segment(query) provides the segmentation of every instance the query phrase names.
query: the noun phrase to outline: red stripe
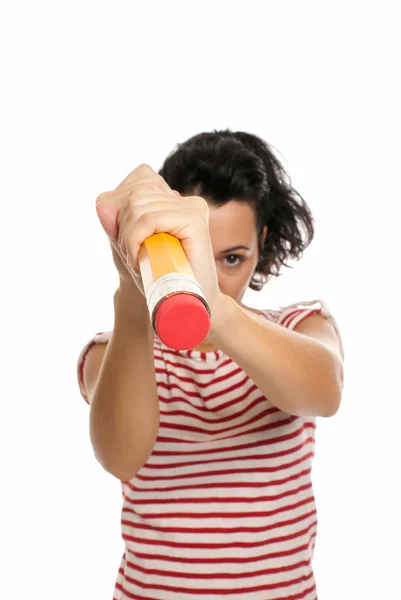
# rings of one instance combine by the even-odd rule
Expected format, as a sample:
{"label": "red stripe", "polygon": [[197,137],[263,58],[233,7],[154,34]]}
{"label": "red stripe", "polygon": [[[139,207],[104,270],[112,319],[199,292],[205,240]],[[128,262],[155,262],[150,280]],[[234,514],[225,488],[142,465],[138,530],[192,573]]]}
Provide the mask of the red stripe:
{"label": "red stripe", "polygon": [[157,492],[166,492],[182,490],[186,490],[220,488],[227,488],[234,489],[238,488],[255,489],[263,487],[267,487],[281,485],[285,484],[310,474],[312,468],[310,467],[288,477],[272,481],[258,482],[219,482],[215,483],[211,482],[199,484],[195,484],[184,486],[173,486],[158,488],[152,486],[152,489],[140,488],[129,482],[129,486],[133,491],[144,492],[148,491]]}
{"label": "red stripe", "polygon": [[[183,396],[179,396],[175,395],[171,397],[165,397],[158,393],[159,402],[168,405],[179,402],[187,405],[195,409],[197,413],[204,412],[209,414],[212,413],[218,413],[225,409],[235,405],[239,405],[251,395],[253,391],[257,390],[258,392],[256,385],[253,385],[240,396],[236,396],[231,400],[225,401],[227,402],[222,401],[214,406],[210,406],[206,407],[202,405],[203,398],[200,395],[198,399],[202,402],[198,405],[195,405],[194,403]],[[281,412],[276,406],[271,405],[272,410],[274,408],[277,413]],[[258,399],[262,398],[267,404],[268,400],[263,396],[259,396]],[[166,414],[170,414],[170,410],[169,412]]]}
{"label": "red stripe", "polygon": [[[148,525],[144,522],[133,523],[130,521],[121,520],[122,524],[135,529],[143,529],[147,531],[157,531],[165,533],[207,533],[225,535],[235,533],[259,533],[282,527],[288,527],[288,525],[293,525],[313,515],[316,515],[316,507],[314,509],[303,515],[299,515],[291,519],[258,527],[227,527],[223,529],[220,527],[203,527],[201,529],[194,527],[160,527],[152,525]],[[136,539],[124,533],[121,535],[125,541],[134,541]],[[191,548],[197,548],[199,544],[194,544]],[[186,547],[182,544],[178,544],[177,547]],[[213,544],[209,547],[214,548]]]}
{"label": "red stripe", "polygon": [[[242,437],[245,435],[249,435],[254,433],[263,432],[273,429],[273,428],[282,427],[282,420],[273,423],[269,423],[256,428],[250,429],[234,434],[234,433],[229,436],[230,439],[233,439],[237,437]],[[197,431],[204,434],[210,434],[210,430],[202,430],[199,428],[190,428],[189,426],[174,424],[163,423],[160,425],[160,429],[169,429],[187,431]],[[181,443],[198,444],[200,440],[190,440],[169,438],[171,442],[176,443]],[[240,429],[241,425],[238,426]]]}
{"label": "red stripe", "polygon": [[[176,358],[181,358],[185,360],[189,358],[197,358],[195,359],[201,358],[201,360],[206,362],[207,357],[207,353],[198,351],[193,349],[188,350],[182,353],[176,350],[168,348],[162,348],[157,340],[155,338],[154,343],[155,348],[164,356],[172,356]],[[219,352],[212,352],[214,358],[219,357],[219,353],[222,354],[220,350]]]}
{"label": "red stripe", "polygon": [[[163,470],[175,470],[179,468],[191,466],[197,466],[207,464],[211,464],[227,462],[235,462],[239,460],[244,461],[270,459],[287,456],[288,455],[297,452],[309,443],[315,443],[314,438],[308,437],[299,445],[287,449],[272,453],[241,456],[236,456],[225,458],[217,459],[189,462],[157,464],[150,464],[146,463],[144,466],[148,469]],[[158,499],[159,502],[162,499]]]}
{"label": "red stripe", "polygon": [[[300,600],[304,599],[306,595],[310,593],[316,589],[315,584],[309,588],[302,591],[301,593],[293,595],[286,595],[283,597],[277,598],[272,599],[274,600]],[[129,598],[136,600],[160,600],[160,597],[157,598],[153,596],[146,596],[138,595],[137,593],[133,594],[127,591],[118,583],[115,588],[120,590]],[[230,591],[217,592],[222,595],[227,595]],[[204,591],[201,592],[196,590],[195,589],[194,593],[204,593]],[[318,600],[316,595],[313,600]]]}
{"label": "red stripe", "polygon": [[[245,374],[244,378],[229,387],[223,389],[215,392],[215,393],[207,395],[202,395],[198,392],[195,392],[183,389],[182,387],[175,383],[167,384],[167,383],[158,381],[156,386],[169,390],[177,389],[183,393],[190,397],[201,399],[201,400],[206,402],[209,400],[222,397],[230,392],[239,388],[243,386],[247,381],[247,380],[251,381],[249,377]],[[249,390],[257,389],[255,384]],[[224,377],[228,379],[230,377]]]}
{"label": "red stripe", "polygon": [[267,467],[243,468],[209,471],[194,473],[177,474],[172,476],[158,476],[154,477],[137,473],[136,477],[142,481],[168,481],[178,479],[200,478],[209,476],[212,477],[244,473],[248,474],[255,473],[272,473],[289,469],[298,465],[310,458],[314,457],[314,452],[310,452],[294,461],[275,466]]}
{"label": "red stripe", "polygon": [[154,575],[163,577],[182,578],[193,580],[199,579],[201,580],[220,579],[229,580],[242,579],[271,575],[276,575],[280,573],[290,572],[303,567],[307,567],[310,563],[310,560],[303,560],[292,564],[274,568],[268,568],[256,570],[257,571],[239,573],[227,572],[199,573],[185,573],[167,570],[146,568],[134,563],[127,561],[127,565],[133,570],[136,570],[148,575]]}
{"label": "red stripe", "polygon": [[[305,598],[305,596],[316,590],[316,586],[314,583],[312,586],[294,595],[290,595],[282,596],[280,598],[276,598],[273,600],[301,600]],[[318,600],[316,595],[313,600]],[[313,573],[312,576],[313,578]]]}
{"label": "red stripe", "polygon": [[[184,383],[189,383],[198,387],[202,388],[206,388],[212,385],[225,381],[243,371],[240,367],[236,367],[230,372],[225,375],[215,378],[208,382],[204,383],[197,381],[190,377],[181,376],[176,373],[169,372],[165,369],[160,368],[156,368],[155,372],[159,374],[165,375],[169,378],[173,377]],[[157,382],[161,384],[165,382]]]}
{"label": "red stripe", "polygon": [[[249,378],[247,374],[242,380],[235,384],[231,386],[215,392],[211,394],[207,395],[203,395],[198,392],[194,391],[189,391],[182,388],[177,384],[172,383],[168,384],[164,382],[156,381],[158,388],[163,388],[169,390],[178,390],[183,393],[190,397],[205,401],[223,397],[230,392],[239,388],[243,386]],[[245,396],[257,388],[255,384],[254,384],[245,392]],[[182,399],[182,397],[174,395],[170,400]],[[240,398],[245,397],[243,396],[234,399],[232,402],[238,402]]]}
{"label": "red stripe", "polygon": [[309,312],[309,313],[304,315],[303,318],[301,318],[297,324],[297,325],[303,321],[304,319],[304,318],[317,314],[321,315],[322,314],[322,310],[320,309],[314,309],[314,310]]}
{"label": "red stripe", "polygon": [[[244,444],[236,445],[235,448],[231,447],[223,447],[208,449],[204,449],[187,452],[168,450],[169,451],[153,450],[151,456],[157,456],[167,457],[170,456],[181,456],[211,454],[235,450],[246,450],[260,446],[270,445],[274,445],[294,438],[301,434],[307,427],[313,430],[317,429],[315,423],[311,422],[302,422],[302,424],[300,428],[292,432],[283,435]],[[299,418],[291,415],[289,419],[282,419],[270,424],[269,427],[271,429],[279,427],[283,425],[288,425]],[[165,442],[169,444],[175,441],[171,438],[157,437],[157,442],[163,443]]]}
{"label": "red stripe", "polygon": [[[311,310],[307,310],[303,311],[302,317],[298,320],[297,321],[296,325],[298,325],[300,323],[306,318],[316,314],[320,314],[321,313],[321,309],[309,309]],[[288,323],[287,327],[290,327],[291,324],[296,317],[295,317],[290,321],[292,322]]]}
{"label": "red stripe", "polygon": [[[188,558],[175,556],[170,554],[165,555],[159,554],[150,554],[142,553],[137,551],[133,552],[127,549],[128,553],[140,558],[147,560],[158,560],[168,562],[176,562],[184,564],[199,564],[203,565],[210,564],[222,564],[226,563],[241,564],[256,562],[263,560],[271,560],[290,556],[309,549],[310,543],[316,536],[316,531],[311,536],[310,541],[304,545],[295,547],[289,550],[260,555],[253,557],[243,557],[239,558],[230,557],[220,558],[216,557],[208,558],[196,558],[192,557]],[[305,530],[307,532],[313,527],[311,526]]]}
{"label": "red stripe", "polygon": [[[177,593],[200,594],[205,594],[205,593],[219,596],[232,594],[249,593],[259,591],[275,590],[283,587],[287,587],[301,583],[313,578],[313,572],[311,571],[308,576],[303,575],[295,579],[271,584],[265,584],[260,586],[256,586],[244,588],[239,588],[223,590],[215,588],[216,589],[210,589],[198,588],[200,589],[181,587],[169,586],[153,583],[145,583],[136,579],[126,576],[126,581],[127,581],[142,588],[152,588]],[[294,600],[297,598],[303,598],[305,594],[301,595],[291,596],[285,595],[285,600],[291,599]],[[309,593],[315,589],[314,584],[309,590],[305,590],[305,592]],[[234,579],[238,577],[232,573],[230,579]],[[137,595],[132,595],[131,597],[137,599]],[[189,578],[192,576],[188,575],[186,576]],[[126,590],[124,593],[127,594]]]}
{"label": "red stripe", "polygon": [[[257,385],[252,385],[245,393],[230,400],[224,401],[221,399],[219,403],[214,406],[210,406],[206,407],[202,405],[203,399],[201,395],[197,395],[201,403],[198,405],[194,405],[194,403],[183,396],[179,396],[175,395],[169,398],[161,395],[159,390],[158,393],[159,403],[163,402],[166,404],[179,403],[185,404],[193,408],[198,412],[213,413],[218,413],[230,407],[241,403],[249,397],[255,391],[260,392],[256,386]],[[271,410],[278,413],[281,412],[277,407],[271,405]],[[269,402],[263,395],[262,397],[266,403]]]}
{"label": "red stripe", "polygon": [[197,374],[202,375],[211,375],[215,374],[218,370],[223,368],[227,365],[233,362],[231,358],[227,357],[222,363],[218,364],[213,362],[211,367],[207,368],[195,367],[184,361],[188,360],[183,357],[181,362],[175,362],[171,360],[166,359],[162,354],[158,355],[159,351],[154,347],[154,356],[155,360],[159,360],[163,365],[169,365],[172,367],[180,369],[185,369]]}
{"label": "red stripe", "polygon": [[[200,433],[218,435],[232,431],[241,429],[259,421],[264,420],[266,416],[271,414],[272,410],[268,408],[264,410],[244,421],[230,426],[218,429],[214,429],[198,427],[181,423],[171,423],[164,421],[160,421],[159,429],[170,429],[188,431],[196,432]],[[238,415],[233,415],[229,418],[224,419],[224,421],[232,421],[236,419]],[[212,421],[200,418],[203,421],[211,425],[215,423]],[[183,414],[183,411],[175,411],[179,414]],[[188,415],[191,417],[196,418],[196,415]]]}
{"label": "red stripe", "polygon": [[[197,412],[191,412],[184,410],[174,410],[168,411],[160,410],[160,416],[173,416],[175,417],[179,415],[189,418],[195,419],[204,423],[214,424],[230,422],[242,416],[247,413],[252,409],[262,404],[266,406],[268,402],[264,396],[260,396],[254,399],[250,404],[237,412],[224,417],[219,418],[207,419],[198,414],[198,412],[206,412],[207,413],[214,412],[213,410],[209,410],[204,407],[196,407],[192,404],[188,403],[193,409],[194,407]],[[267,409],[264,414],[272,415],[280,412],[277,408],[272,406],[273,407]],[[221,406],[215,407],[216,412],[221,412]],[[229,405],[235,404],[238,402],[233,400]],[[161,420],[161,424],[166,421]]]}
{"label": "red stripe", "polygon": [[[251,504],[259,502],[271,502],[283,499],[290,496],[294,495],[294,496],[301,492],[312,488],[312,483],[310,482],[279,494],[260,496],[251,498],[246,496],[240,497],[230,497],[226,498],[216,497],[206,497],[196,498],[186,497],[170,499],[158,499],[160,498],[149,499],[127,498],[127,503],[130,503],[135,506],[140,505],[149,505],[154,504],[161,505],[184,504],[182,505],[193,504],[222,503],[234,503]],[[137,513],[137,511],[131,509],[127,506],[122,509],[122,512],[133,513],[131,512]]]}
{"label": "red stripe", "polygon": [[[154,355],[155,360],[159,361],[163,364],[163,367],[157,367],[170,374],[170,371],[165,369],[164,365],[168,365],[174,368],[185,370],[201,375],[213,375],[217,369],[215,367],[207,369],[203,369],[197,368],[187,364],[183,363],[174,362],[166,359],[162,356],[158,356],[156,349]],[[233,360],[229,359],[225,361],[225,365],[229,364]],[[220,368],[223,365],[219,365]]]}
{"label": "red stripe", "polygon": [[[197,521],[201,519],[220,519],[223,521],[229,519],[247,519],[251,517],[259,518],[266,517],[270,517],[299,508],[303,506],[314,502],[314,497],[312,495],[297,502],[285,505],[269,511],[252,511],[248,510],[246,513],[242,512],[214,512],[210,511],[205,513],[199,512],[171,512],[171,513],[159,511],[155,513],[140,514],[140,518],[148,520],[153,519],[171,519],[180,518],[189,520],[193,519]],[[124,507],[122,512],[137,515],[137,511]],[[195,530],[198,533],[205,533],[201,525],[200,528]],[[220,531],[225,534],[227,529],[223,527]],[[126,521],[130,524],[135,527],[137,523]]]}
{"label": "red stripe", "polygon": [[[313,308],[309,309],[301,310],[300,313],[302,314],[302,318],[296,321],[298,326],[302,321],[308,317],[310,317],[313,315],[319,314],[323,311],[319,308]],[[297,317],[297,315],[296,315],[287,323],[287,327],[290,327],[293,322]]]}
{"label": "red stripe", "polygon": [[298,521],[304,520],[311,516],[315,516],[315,520],[310,523],[306,528],[290,534],[273,537],[270,536],[266,539],[262,541],[243,542],[235,541],[236,542],[212,543],[194,542],[194,543],[170,541],[168,540],[141,538],[137,536],[134,537],[123,533],[123,538],[131,543],[154,546],[164,546],[176,549],[216,550],[216,549],[241,548],[249,549],[287,542],[301,537],[309,533],[313,527],[317,527],[316,511],[313,511],[303,516]]}
{"label": "red stripe", "polygon": [[298,319],[298,317],[307,316],[309,313],[309,311],[299,311],[301,312],[297,315],[295,315],[288,321],[287,322],[286,326],[287,328],[291,328],[291,324],[295,321],[294,320]]}
{"label": "red stripe", "polygon": [[288,320],[292,317],[297,315],[301,313],[302,311],[302,309],[295,309],[295,310],[291,312],[282,319],[279,323],[284,326],[287,327]]}
{"label": "red stripe", "polygon": [[[127,501],[135,506],[140,505],[145,505],[158,504],[164,505],[181,504],[185,505],[190,504],[201,504],[203,505],[209,503],[234,503],[251,504],[259,502],[273,502],[289,496],[296,495],[301,492],[312,488],[312,483],[310,482],[303,485],[279,494],[254,497],[230,497],[226,498],[216,497],[208,497],[196,498],[186,497],[167,499],[161,499],[157,498],[151,499],[136,499],[127,498]],[[125,506],[122,512],[138,512],[134,511]]]}
{"label": "red stripe", "polygon": [[[227,437],[232,440],[238,437],[244,437],[244,435],[250,435],[254,433],[266,432],[272,429],[280,429],[289,423],[287,419],[284,419],[263,425],[235,433],[233,433]],[[190,428],[184,425],[178,425],[166,423],[160,425],[160,429],[174,429],[191,432]],[[175,444],[199,444],[199,440],[184,439],[176,438],[164,438]],[[206,435],[210,434],[210,430],[202,430],[198,428],[192,428],[192,431],[200,432]],[[222,440],[227,438],[220,438]],[[242,426],[238,426],[239,429]]]}

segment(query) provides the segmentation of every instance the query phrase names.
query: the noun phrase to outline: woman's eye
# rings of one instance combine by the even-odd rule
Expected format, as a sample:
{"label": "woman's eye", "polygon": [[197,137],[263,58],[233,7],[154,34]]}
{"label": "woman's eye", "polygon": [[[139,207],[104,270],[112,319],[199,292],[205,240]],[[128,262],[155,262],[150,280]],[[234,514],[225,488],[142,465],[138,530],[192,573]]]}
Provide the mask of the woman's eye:
{"label": "woman's eye", "polygon": [[[232,255],[228,255],[224,258],[228,261],[228,266],[233,267],[239,266],[243,261],[244,259],[245,258],[239,255],[234,254]],[[230,259],[234,259],[235,260],[230,260]]]}

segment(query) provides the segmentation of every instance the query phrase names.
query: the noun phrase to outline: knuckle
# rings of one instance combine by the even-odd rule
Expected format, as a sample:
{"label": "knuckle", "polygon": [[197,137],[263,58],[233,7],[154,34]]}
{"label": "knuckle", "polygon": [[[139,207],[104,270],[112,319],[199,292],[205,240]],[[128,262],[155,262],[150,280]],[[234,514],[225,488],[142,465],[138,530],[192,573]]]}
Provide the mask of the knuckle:
{"label": "knuckle", "polygon": [[139,173],[144,174],[144,175],[153,173],[153,169],[152,168],[149,164],[145,163],[143,163],[139,165],[138,169],[137,169]]}
{"label": "knuckle", "polygon": [[148,227],[151,223],[153,219],[152,213],[150,212],[146,212],[139,216],[139,217],[137,221],[140,222],[141,226],[145,227],[144,228]]}
{"label": "knuckle", "polygon": [[165,182],[161,180],[158,180],[154,183],[156,183],[156,186],[159,191],[165,193],[167,188]]}
{"label": "knuckle", "polygon": [[138,189],[132,188],[129,193],[127,199],[127,203],[126,201],[127,206],[131,209],[135,208],[136,203],[139,197]]}
{"label": "knuckle", "polygon": [[206,200],[203,198],[199,196],[196,196],[194,197],[195,205],[206,214],[209,214],[209,206]]}
{"label": "knuckle", "polygon": [[137,184],[136,189],[139,193],[140,192],[148,194],[153,191],[156,192],[165,192],[165,186],[159,181],[153,178],[150,179],[146,181],[142,181]]}
{"label": "knuckle", "polygon": [[96,203],[106,200],[110,195],[113,192],[107,191],[102,193],[101,193],[97,196],[96,201]]}
{"label": "knuckle", "polygon": [[138,184],[139,185],[145,189],[158,191],[165,192],[168,188],[167,184],[166,184],[162,178],[157,175],[150,177],[145,181]]}
{"label": "knuckle", "polygon": [[161,185],[166,186],[168,186],[167,182],[165,180],[160,174],[156,174],[155,177],[156,181],[158,181]]}
{"label": "knuckle", "polygon": [[136,220],[137,219],[138,209],[139,207],[133,202],[135,201],[129,201],[125,206],[124,214],[125,216],[125,220],[127,224],[132,222]]}

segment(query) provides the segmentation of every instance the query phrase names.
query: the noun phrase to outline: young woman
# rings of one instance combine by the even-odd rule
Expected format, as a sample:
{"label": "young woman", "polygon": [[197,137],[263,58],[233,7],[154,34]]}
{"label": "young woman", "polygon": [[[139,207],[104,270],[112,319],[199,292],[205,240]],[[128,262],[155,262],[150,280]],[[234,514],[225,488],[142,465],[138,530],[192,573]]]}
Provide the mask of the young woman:
{"label": "young woman", "polygon": [[[337,325],[324,301],[301,302],[277,309],[254,310],[241,303],[247,287],[260,291],[269,278],[277,276],[288,258],[300,258],[313,237],[313,218],[305,202],[297,192],[268,144],[255,135],[227,130],[198,134],[177,147],[156,174],[148,165],[140,165],[113,191],[99,195],[96,210],[110,243],[120,282],[114,296],[115,317],[113,330],[95,335],[84,347],[78,359],[78,380],[82,396],[90,405],[90,435],[96,458],[104,468],[122,482],[122,531],[125,547],[115,587],[114,600],[181,600],[229,598],[235,600],[316,599],[317,594],[312,565],[317,526],[316,509],[311,478],[316,417],[330,417],[339,409],[343,386],[343,351]],[[212,311],[209,337],[193,350],[171,350],[153,332],[137,262],[139,249],[146,238],[157,232],[171,233],[179,239]]]}

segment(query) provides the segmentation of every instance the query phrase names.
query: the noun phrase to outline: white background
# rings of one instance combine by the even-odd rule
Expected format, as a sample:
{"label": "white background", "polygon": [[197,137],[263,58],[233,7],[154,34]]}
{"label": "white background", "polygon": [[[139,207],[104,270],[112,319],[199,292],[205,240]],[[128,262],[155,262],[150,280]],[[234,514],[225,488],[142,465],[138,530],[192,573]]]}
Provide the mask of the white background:
{"label": "white background", "polygon": [[84,344],[97,332],[112,329],[113,295],[118,281],[107,240],[94,209],[97,194],[113,188],[141,162],[148,162],[156,171],[176,144],[196,133],[226,127],[258,134],[279,150],[295,187],[308,202],[316,219],[316,238],[298,265],[259,293],[249,290],[243,301],[260,309],[314,298],[326,299],[341,328],[346,354],[346,380],[342,406],[334,418],[318,420],[314,481],[319,521],[314,567],[320,600],[400,598],[400,485],[399,292],[400,247],[399,226],[400,99],[399,32],[395,2],[172,2],[14,2],[0,11],[1,97],[1,236],[2,302],[0,598],[111,600],[123,548],[120,532],[121,489],[119,481],[104,471],[94,457],[89,438],[89,408],[78,392],[75,363]]}

